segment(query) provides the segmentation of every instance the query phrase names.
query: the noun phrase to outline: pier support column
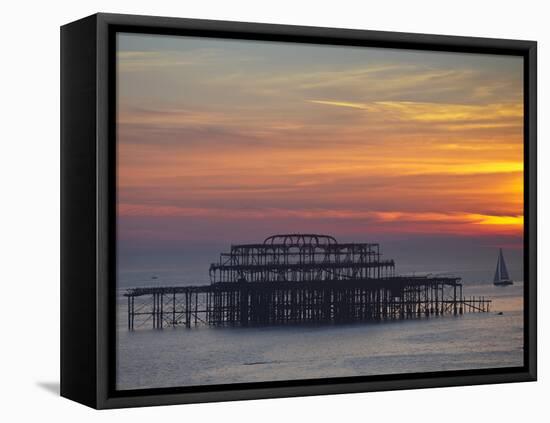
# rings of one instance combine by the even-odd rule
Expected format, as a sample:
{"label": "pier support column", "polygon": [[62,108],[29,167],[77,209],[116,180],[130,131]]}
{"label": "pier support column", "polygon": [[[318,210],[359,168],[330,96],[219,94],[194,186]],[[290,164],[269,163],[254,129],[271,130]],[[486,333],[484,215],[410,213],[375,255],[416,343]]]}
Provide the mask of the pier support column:
{"label": "pier support column", "polygon": [[174,292],[172,296],[172,326],[175,327],[177,323],[176,322],[176,293]]}
{"label": "pier support column", "polygon": [[159,322],[160,325],[159,325],[161,329],[163,328],[164,318],[163,314],[164,312],[163,308],[164,308],[163,294],[161,293],[159,297],[160,309]]}
{"label": "pier support column", "polygon": [[457,293],[456,284],[454,285],[453,300],[453,312],[456,317],[457,314]]}
{"label": "pier support column", "polygon": [[249,318],[248,314],[249,308],[249,295],[248,290],[246,285],[242,284],[240,291],[240,301],[239,299],[240,307],[240,322],[241,326],[247,326],[249,322]]}
{"label": "pier support column", "polygon": [[153,304],[152,311],[153,329],[156,329],[157,327],[157,295],[158,294],[154,293],[152,295],[152,300]]}
{"label": "pier support column", "polygon": [[127,315],[128,321],[128,330],[131,330],[131,297],[129,296],[127,297],[128,307],[128,317]]}

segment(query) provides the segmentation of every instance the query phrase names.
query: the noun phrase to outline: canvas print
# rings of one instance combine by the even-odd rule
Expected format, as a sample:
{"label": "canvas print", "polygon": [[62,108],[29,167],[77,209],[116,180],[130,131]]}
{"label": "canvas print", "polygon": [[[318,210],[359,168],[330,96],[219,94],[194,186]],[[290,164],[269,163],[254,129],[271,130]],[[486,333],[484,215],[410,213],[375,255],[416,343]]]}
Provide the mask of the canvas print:
{"label": "canvas print", "polygon": [[512,56],[126,33],[116,34],[116,177],[117,181],[116,346],[116,390],[126,390],[277,381],[521,367],[524,363],[524,211],[523,58]]}

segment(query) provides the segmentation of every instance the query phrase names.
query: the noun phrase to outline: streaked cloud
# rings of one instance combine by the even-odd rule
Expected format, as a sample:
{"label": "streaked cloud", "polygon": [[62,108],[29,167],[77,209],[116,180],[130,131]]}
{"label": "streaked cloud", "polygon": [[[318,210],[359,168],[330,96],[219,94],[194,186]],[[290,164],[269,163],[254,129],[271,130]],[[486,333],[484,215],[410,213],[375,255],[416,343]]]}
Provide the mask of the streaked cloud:
{"label": "streaked cloud", "polygon": [[375,113],[384,114],[387,118],[399,120],[414,121],[425,123],[443,123],[458,129],[457,121],[470,127],[474,126],[479,127],[490,128],[516,126],[521,126],[523,117],[523,105],[520,103],[473,105],[413,102],[407,101],[384,101],[365,103],[325,100],[307,100],[312,103],[363,110],[369,113]]}
{"label": "streaked cloud", "polygon": [[167,216],[190,217],[194,216],[213,217],[240,218],[266,219],[273,218],[289,218],[294,217],[320,219],[365,219],[380,222],[435,222],[458,223],[473,223],[483,225],[523,225],[523,216],[508,216],[488,215],[456,212],[448,213],[420,212],[384,211],[336,210],[310,209],[279,209],[273,208],[261,209],[199,208],[162,205],[156,206],[152,205],[120,203],[118,207],[118,213],[122,216]]}

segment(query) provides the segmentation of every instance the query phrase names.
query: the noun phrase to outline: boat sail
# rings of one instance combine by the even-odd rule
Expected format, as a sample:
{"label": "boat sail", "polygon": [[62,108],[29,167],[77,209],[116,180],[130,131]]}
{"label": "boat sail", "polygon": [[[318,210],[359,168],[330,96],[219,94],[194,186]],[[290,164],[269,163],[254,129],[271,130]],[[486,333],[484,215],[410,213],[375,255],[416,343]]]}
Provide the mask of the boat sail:
{"label": "boat sail", "polygon": [[496,269],[494,277],[494,285],[499,286],[511,285],[514,282],[510,279],[504,258],[502,248],[499,251]]}

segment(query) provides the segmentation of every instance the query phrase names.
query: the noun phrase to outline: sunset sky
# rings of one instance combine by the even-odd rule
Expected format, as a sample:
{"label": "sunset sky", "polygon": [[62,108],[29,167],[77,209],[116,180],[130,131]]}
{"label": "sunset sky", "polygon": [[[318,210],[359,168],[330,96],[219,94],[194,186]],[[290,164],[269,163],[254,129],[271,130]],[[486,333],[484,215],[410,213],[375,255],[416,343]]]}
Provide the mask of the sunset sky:
{"label": "sunset sky", "polygon": [[523,221],[523,62],[519,57],[294,44],[126,34],[118,35],[118,234],[121,259],[134,255],[149,258],[167,254],[171,248],[179,254],[203,246],[210,261],[231,243],[257,242],[274,233],[307,232],[330,234],[341,240],[386,243],[388,256],[416,257],[419,251],[445,254],[445,266],[453,267],[453,255],[462,261],[458,267],[467,268],[469,258],[481,269],[489,259],[491,271],[499,245],[508,250],[513,269],[520,267]]}

